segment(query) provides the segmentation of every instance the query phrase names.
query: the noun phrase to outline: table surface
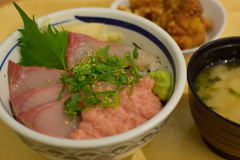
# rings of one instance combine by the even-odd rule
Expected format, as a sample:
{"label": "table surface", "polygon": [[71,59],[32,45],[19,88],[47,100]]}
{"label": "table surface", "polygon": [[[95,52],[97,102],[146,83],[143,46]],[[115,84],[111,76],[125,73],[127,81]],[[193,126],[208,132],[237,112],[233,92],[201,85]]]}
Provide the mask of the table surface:
{"label": "table surface", "polygon": [[[189,109],[187,87],[177,107],[164,127],[155,139],[144,147],[131,156],[124,159],[125,160],[184,160],[188,159],[195,160],[201,160],[205,159],[214,160],[223,160],[221,158],[209,150],[203,142],[195,125],[191,116]],[[33,0],[16,0],[19,5],[30,15],[35,15],[36,18],[47,13],[69,8],[76,8],[90,6],[105,7],[109,7],[113,0],[38,0],[40,1]],[[27,147],[13,131],[9,128],[0,120],[0,159],[9,160],[47,160],[49,159],[44,157]],[[12,32],[22,25],[22,22],[17,12],[11,2],[14,0],[0,0],[0,43]],[[223,34],[221,37],[234,36],[240,36],[240,23],[239,19],[240,15],[240,0],[219,0],[224,6],[227,12],[228,16],[227,24]],[[186,57],[187,62],[190,56]]]}

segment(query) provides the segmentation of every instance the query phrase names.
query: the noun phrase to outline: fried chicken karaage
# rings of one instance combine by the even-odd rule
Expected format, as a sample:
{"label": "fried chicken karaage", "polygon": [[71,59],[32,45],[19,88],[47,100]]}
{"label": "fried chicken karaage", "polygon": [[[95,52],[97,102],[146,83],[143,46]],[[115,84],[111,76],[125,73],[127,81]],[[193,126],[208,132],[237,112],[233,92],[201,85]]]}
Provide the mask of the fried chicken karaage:
{"label": "fried chicken karaage", "polygon": [[198,46],[203,43],[204,43],[207,31],[212,29],[212,23],[209,19],[202,17],[203,9],[199,0],[130,0],[131,7],[129,9],[125,8],[128,12],[131,12],[144,17],[150,20],[160,26],[169,33],[172,37],[183,50],[192,48]]}

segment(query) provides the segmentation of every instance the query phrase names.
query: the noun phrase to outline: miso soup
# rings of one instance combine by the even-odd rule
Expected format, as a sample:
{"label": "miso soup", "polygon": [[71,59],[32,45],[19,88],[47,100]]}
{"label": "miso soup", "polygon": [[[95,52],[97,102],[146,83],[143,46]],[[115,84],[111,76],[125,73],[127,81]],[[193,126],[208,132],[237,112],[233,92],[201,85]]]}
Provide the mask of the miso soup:
{"label": "miso soup", "polygon": [[207,67],[200,72],[196,78],[194,86],[197,92],[198,96],[202,99],[204,103],[208,106],[214,111],[226,118],[230,120],[235,122],[240,123],[240,63],[235,61],[231,61],[231,62],[215,64]]}

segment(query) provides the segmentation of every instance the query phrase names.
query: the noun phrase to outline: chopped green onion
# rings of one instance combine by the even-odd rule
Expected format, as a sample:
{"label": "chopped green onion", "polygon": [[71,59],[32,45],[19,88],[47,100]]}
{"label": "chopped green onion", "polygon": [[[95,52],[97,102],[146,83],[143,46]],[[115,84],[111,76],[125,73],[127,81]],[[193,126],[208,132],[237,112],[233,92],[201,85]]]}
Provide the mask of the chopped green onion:
{"label": "chopped green onion", "polygon": [[138,48],[135,47],[133,51],[133,58],[136,59],[138,58]]}
{"label": "chopped green onion", "polygon": [[[118,105],[120,101],[119,91],[127,87],[132,86],[142,77],[138,73],[138,69],[133,59],[138,58],[138,49],[135,47],[132,53],[128,52],[124,57],[115,56],[108,53],[110,46],[106,46],[96,51],[96,54],[87,57],[85,63],[81,63],[75,64],[73,68],[70,71],[71,74],[67,73],[61,76],[61,80],[66,86],[71,94],[73,92],[73,96],[66,100],[65,105],[65,113],[73,116],[81,114],[81,112],[88,110],[91,108],[99,105],[101,107],[113,107]],[[104,88],[103,87],[100,83],[104,83],[108,86]]]}

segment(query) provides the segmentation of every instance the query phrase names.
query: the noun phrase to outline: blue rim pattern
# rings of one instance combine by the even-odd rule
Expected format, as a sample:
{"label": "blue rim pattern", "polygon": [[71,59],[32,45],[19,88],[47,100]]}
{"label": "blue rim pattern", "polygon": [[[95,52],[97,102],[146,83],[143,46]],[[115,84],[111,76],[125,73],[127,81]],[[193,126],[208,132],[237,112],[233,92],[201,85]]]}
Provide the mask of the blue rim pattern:
{"label": "blue rim pattern", "polygon": [[[74,17],[78,20],[85,22],[94,22],[107,24],[111,25],[120,26],[127,29],[132,30],[141,34],[148,38],[150,40],[157,45],[159,49],[163,51],[163,52],[167,57],[171,65],[173,72],[175,78],[176,74],[176,70],[173,59],[172,58],[168,50],[161,41],[154,36],[154,35],[142,28],[134,24],[127,22],[111,18],[98,17],[80,16],[77,15]],[[0,72],[7,58],[11,53],[19,44],[20,43],[16,43],[8,52],[1,63],[0,68]],[[66,21],[59,22],[52,24],[53,26],[56,25],[66,23],[72,20],[64,20]]]}
{"label": "blue rim pattern", "polygon": [[10,54],[19,44],[19,42],[17,42],[8,52],[4,58],[0,66],[0,72],[6,60]]}

